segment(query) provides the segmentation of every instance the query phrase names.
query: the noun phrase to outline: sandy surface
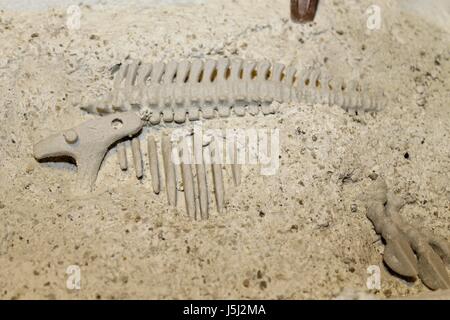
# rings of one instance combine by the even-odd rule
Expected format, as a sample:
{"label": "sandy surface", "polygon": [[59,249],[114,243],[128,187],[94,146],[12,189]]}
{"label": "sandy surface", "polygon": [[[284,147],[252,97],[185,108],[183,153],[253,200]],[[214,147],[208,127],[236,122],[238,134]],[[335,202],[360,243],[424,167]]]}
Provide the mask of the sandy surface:
{"label": "sandy surface", "polygon": [[[380,297],[401,296],[429,291],[419,281],[408,283],[391,275],[382,264],[383,245],[365,216],[365,206],[361,196],[376,174],[408,203],[400,213],[410,222],[448,238],[450,229],[450,146],[450,62],[449,37],[439,24],[433,25],[399,9],[397,1],[323,1],[315,22],[309,25],[294,25],[289,20],[289,7],[286,0],[250,0],[222,1],[214,0],[200,6],[177,5],[134,8],[103,6],[82,6],[80,30],[68,30],[65,10],[26,12],[1,11],[0,16],[0,248],[0,298],[100,299],[109,298],[260,298],[292,299],[337,297],[344,289],[366,291],[367,268],[374,264],[382,269],[382,290],[369,292]],[[281,166],[277,175],[265,177],[254,167],[245,167],[242,186],[227,186],[227,211],[221,215],[214,212],[208,221],[195,222],[186,217],[182,205],[177,209],[168,207],[165,194],[153,195],[149,178],[139,181],[133,177],[133,171],[120,172],[114,150],[106,157],[94,192],[84,196],[75,188],[76,168],[67,164],[37,163],[32,156],[33,142],[93,117],[79,111],[77,104],[82,97],[93,98],[111,86],[108,69],[128,56],[148,62],[164,59],[198,57],[220,57],[225,55],[277,61],[302,67],[313,66],[347,79],[360,78],[384,89],[389,98],[386,108],[377,115],[350,116],[337,107],[297,105],[283,105],[277,115],[210,121],[207,126],[280,128]],[[374,2],[381,6],[383,22],[380,30],[367,30],[365,10]],[[71,290],[66,287],[66,270],[72,264],[81,268],[81,290]]]}

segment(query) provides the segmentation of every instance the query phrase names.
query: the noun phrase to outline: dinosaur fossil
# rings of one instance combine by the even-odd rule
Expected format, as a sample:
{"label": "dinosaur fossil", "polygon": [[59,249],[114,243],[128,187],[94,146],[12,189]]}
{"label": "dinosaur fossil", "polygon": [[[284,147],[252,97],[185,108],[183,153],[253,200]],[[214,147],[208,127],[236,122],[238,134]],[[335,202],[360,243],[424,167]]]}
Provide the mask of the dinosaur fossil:
{"label": "dinosaur fossil", "polygon": [[445,264],[450,265],[450,246],[445,240],[430,234],[426,234],[418,230],[409,224],[399,215],[399,211],[403,206],[403,201],[395,195],[387,191],[387,186],[385,182],[380,180],[376,182],[369,194],[367,216],[374,224],[376,232],[382,236],[386,243],[384,254],[384,260],[388,267],[396,273],[407,278],[415,279],[419,276],[425,285],[434,290],[441,289],[450,289],[450,279],[446,269]]}
{"label": "dinosaur fossil", "polygon": [[[284,103],[295,102],[337,105],[352,113],[375,112],[382,108],[384,101],[382,93],[365,90],[360,84],[354,81],[347,83],[342,80],[334,80],[316,70],[305,70],[298,73],[296,68],[266,61],[257,62],[238,59],[202,60],[196,59],[189,61],[148,64],[134,61],[127,61],[112,68],[115,75],[111,91],[93,103],[82,103],[80,107],[88,113],[102,115],[99,119],[89,121],[79,126],[48,138],[35,145],[34,154],[37,160],[58,156],[69,156],[74,158],[78,167],[80,184],[85,190],[93,187],[102,161],[108,149],[117,143],[117,150],[120,167],[123,171],[128,168],[125,144],[126,139],[131,138],[131,149],[137,178],[143,177],[143,162],[138,134],[144,126],[163,127],[167,123],[187,124],[197,120],[217,117],[242,116],[248,114],[252,116],[276,113],[274,102]],[[202,219],[208,216],[208,200],[205,165],[200,158],[195,165],[183,161],[180,165],[187,211],[190,216],[196,217],[198,200]],[[161,142],[165,184],[169,204],[177,205],[176,168],[172,160],[174,141],[166,135],[162,135]],[[157,155],[157,143],[154,136],[150,136],[148,142],[148,154],[154,192],[160,193],[160,168]],[[211,168],[218,212],[224,208],[224,190],[221,164],[213,162]],[[240,182],[240,164],[231,164],[233,178],[236,185]],[[207,156],[215,156],[214,143],[210,142],[200,147],[206,149]]]}
{"label": "dinosaur fossil", "polygon": [[[338,105],[350,113],[377,112],[384,106],[384,97],[382,93],[364,89],[360,84],[354,81],[347,83],[342,80],[334,80],[316,70],[305,70],[297,72],[296,68],[262,61],[258,62],[237,59],[203,60],[198,59],[190,61],[148,64],[129,60],[112,68],[115,75],[111,91],[95,102],[81,104],[81,109],[101,117],[86,122],[76,127],[46,138],[34,146],[34,155],[37,160],[68,155],[76,160],[79,182],[84,190],[92,190],[103,159],[110,148],[116,146],[119,165],[122,170],[128,169],[125,143],[131,139],[132,158],[137,178],[143,178],[143,159],[139,136],[144,126],[163,128],[170,123],[190,125],[197,120],[229,117],[232,113],[237,116],[252,115],[250,116],[275,114],[275,102]],[[217,157],[222,137],[209,137],[208,141],[193,142],[195,162],[183,160],[176,164],[174,155],[182,157],[187,148],[180,150],[178,138],[163,132],[159,143],[153,134],[148,135],[147,148],[153,191],[160,194],[162,180],[166,189],[169,204],[177,206],[177,180],[182,180],[186,210],[189,217],[207,219],[209,211],[209,201],[207,173],[211,171],[217,209],[220,213],[224,208],[224,190],[223,163],[205,160]],[[448,262],[450,255],[450,250],[445,241],[425,236],[403,221],[396,213],[401,206],[386,190],[385,183],[374,191],[369,202],[367,215],[387,243],[384,258],[387,265],[398,274],[409,277],[419,276],[427,286],[433,289],[450,287],[450,281],[439,255]],[[239,140],[230,145],[232,157],[231,167],[234,184],[239,185],[241,178],[241,165],[236,159]],[[162,167],[159,162],[158,149],[162,156]],[[189,130],[184,136],[190,138]]]}

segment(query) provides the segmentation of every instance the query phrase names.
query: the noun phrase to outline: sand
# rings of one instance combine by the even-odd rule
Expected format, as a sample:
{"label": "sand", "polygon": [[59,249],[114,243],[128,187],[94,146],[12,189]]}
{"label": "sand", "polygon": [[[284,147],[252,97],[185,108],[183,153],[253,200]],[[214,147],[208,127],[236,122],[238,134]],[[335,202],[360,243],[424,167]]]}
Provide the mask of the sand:
{"label": "sand", "polygon": [[[383,243],[365,214],[366,210],[361,195],[373,182],[373,178],[385,179],[390,189],[408,202],[399,214],[414,225],[449,239],[450,223],[450,148],[448,142],[450,131],[450,39],[445,19],[422,19],[417,10],[405,11],[397,0],[323,1],[314,24],[300,25],[290,23],[288,1],[235,0],[229,1],[210,0],[204,3],[141,6],[81,5],[80,29],[67,26],[66,8],[30,10],[8,9],[0,12],[0,290],[1,299],[230,299],[243,298],[266,299],[333,299],[350,290],[372,294],[379,298],[411,295],[430,291],[419,281],[407,282],[391,274],[382,263]],[[386,108],[378,114],[353,116],[336,107],[300,104],[282,105],[276,115],[205,121],[204,126],[244,128],[279,128],[281,151],[280,168],[274,176],[261,176],[256,166],[244,167],[242,184],[237,187],[227,183],[226,212],[219,214],[213,211],[208,221],[193,221],[186,217],[182,203],[178,208],[168,207],[165,193],[154,195],[147,170],[144,179],[137,181],[132,171],[120,172],[113,149],[107,156],[100,171],[95,191],[86,195],[75,188],[76,168],[73,164],[38,163],[32,156],[33,143],[49,135],[74,126],[94,117],[80,112],[78,105],[82,98],[95,98],[111,86],[109,68],[129,57],[147,62],[195,57],[218,58],[224,56],[271,60],[303,67],[316,67],[345,79],[359,78],[385,90],[388,100]],[[368,30],[366,9],[375,2],[382,10],[381,29]],[[381,289],[368,290],[366,284],[370,265],[381,269]],[[81,275],[80,290],[67,287],[69,266],[78,266]]]}

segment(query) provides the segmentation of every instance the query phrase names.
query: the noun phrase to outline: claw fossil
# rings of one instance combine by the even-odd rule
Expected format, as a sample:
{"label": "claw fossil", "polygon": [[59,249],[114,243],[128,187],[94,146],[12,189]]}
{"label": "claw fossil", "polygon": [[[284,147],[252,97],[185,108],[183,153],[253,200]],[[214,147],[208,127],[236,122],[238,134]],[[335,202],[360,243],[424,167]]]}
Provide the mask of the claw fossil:
{"label": "claw fossil", "polygon": [[413,278],[419,277],[427,287],[433,290],[442,289],[450,289],[450,278],[444,264],[449,262],[450,254],[449,245],[445,240],[433,235],[424,234],[403,220],[399,213],[403,205],[402,201],[394,195],[388,192],[385,182],[381,181],[375,185],[373,189],[370,193],[370,199],[368,203],[367,217],[371,220],[374,225],[376,232],[381,235],[386,242],[384,254],[384,261],[393,271],[402,276]]}

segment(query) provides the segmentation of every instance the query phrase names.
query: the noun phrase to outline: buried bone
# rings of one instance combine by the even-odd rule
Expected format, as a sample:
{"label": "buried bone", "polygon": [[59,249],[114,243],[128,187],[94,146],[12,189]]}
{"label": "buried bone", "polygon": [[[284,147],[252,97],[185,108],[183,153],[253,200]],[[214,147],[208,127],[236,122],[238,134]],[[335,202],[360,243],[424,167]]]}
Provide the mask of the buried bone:
{"label": "buried bone", "polygon": [[[197,178],[197,182],[199,203],[201,219],[207,219],[209,214],[209,199],[208,194],[207,175],[207,171],[204,163],[203,152],[203,140],[200,135],[194,133],[193,143],[194,151],[193,149]],[[196,132],[195,127],[193,132]]]}
{"label": "buried bone", "polygon": [[168,135],[164,133],[161,139],[161,143],[163,162],[165,177],[167,196],[169,204],[176,207],[177,199],[177,191],[176,184],[177,186],[176,179],[175,168],[172,157],[172,143]]}
{"label": "buried bone", "polygon": [[160,192],[160,183],[159,170],[158,157],[156,141],[154,136],[149,136],[148,139],[148,150],[149,164],[153,190],[155,194],[159,194]]}
{"label": "buried bone", "polygon": [[127,170],[128,167],[126,149],[126,143],[124,142],[120,142],[122,143],[118,143],[117,148],[118,160],[121,170]]}
{"label": "buried bone", "polygon": [[135,170],[136,176],[138,179],[142,178],[143,174],[143,163],[141,150],[140,146],[140,142],[139,138],[133,138],[131,142],[132,148],[132,153]]}
{"label": "buried bone", "polygon": [[213,177],[214,190],[216,202],[218,212],[222,214],[224,207],[224,186],[222,168],[221,162],[217,159],[220,159],[220,152],[219,146],[222,146],[222,143],[217,143],[218,139],[214,139],[212,143],[205,147],[207,153],[209,153],[212,161],[211,165]]}
{"label": "buried bone", "polygon": [[180,156],[181,162],[180,164],[183,184],[184,194],[185,199],[186,209],[188,216],[195,219],[196,217],[196,206],[194,180],[193,174],[192,155],[189,149],[190,144],[188,139],[189,137],[185,137],[181,143],[185,145],[180,152]]}

